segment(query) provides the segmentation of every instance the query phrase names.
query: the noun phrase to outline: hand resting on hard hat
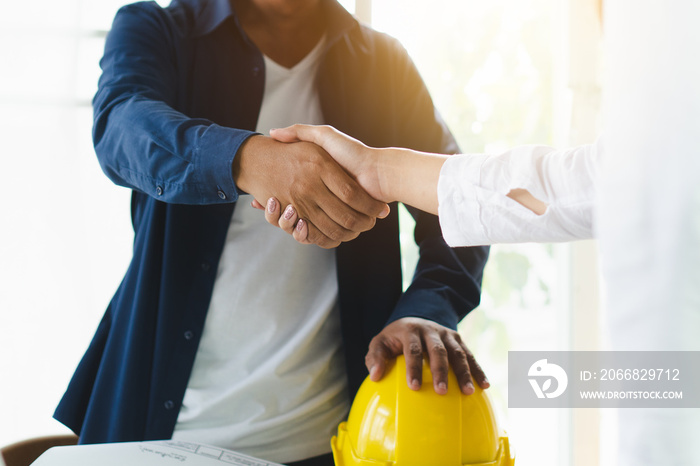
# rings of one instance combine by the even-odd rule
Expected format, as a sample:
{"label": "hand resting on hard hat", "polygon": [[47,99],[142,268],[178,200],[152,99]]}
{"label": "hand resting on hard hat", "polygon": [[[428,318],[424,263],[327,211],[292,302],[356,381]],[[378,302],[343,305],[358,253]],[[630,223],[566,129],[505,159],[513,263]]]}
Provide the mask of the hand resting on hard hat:
{"label": "hand resting on hard hat", "polygon": [[474,392],[472,376],[482,389],[490,386],[484,373],[471,352],[463,342],[458,332],[426,319],[411,317],[406,317],[395,321],[388,325],[371,340],[365,362],[372,381],[380,381],[391,361],[402,353],[405,357],[406,363],[407,385],[414,390],[420,389],[422,383],[423,357],[427,357],[433,377],[434,389],[439,394],[447,394],[448,371],[451,365],[463,393],[468,395]]}

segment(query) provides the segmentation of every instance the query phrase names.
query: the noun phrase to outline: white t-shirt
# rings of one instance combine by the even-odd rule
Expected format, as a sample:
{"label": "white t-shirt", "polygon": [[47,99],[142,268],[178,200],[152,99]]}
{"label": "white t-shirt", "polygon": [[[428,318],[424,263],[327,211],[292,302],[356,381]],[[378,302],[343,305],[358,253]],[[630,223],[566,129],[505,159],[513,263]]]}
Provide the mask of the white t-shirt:
{"label": "white t-shirt", "polygon": [[[277,462],[290,462],[329,453],[330,439],[349,409],[345,368],[340,327],[335,251],[299,244],[288,234],[266,222],[263,213],[250,207],[251,196],[243,195],[237,202],[218,269],[204,330],[173,437],[225,447]],[[323,45],[323,39],[309,55],[289,70],[265,57],[266,70],[265,89],[257,130],[265,135],[272,128],[298,123],[323,124],[319,97],[314,84]]]}
{"label": "white t-shirt", "polygon": [[[592,238],[593,234],[593,221],[597,179],[603,147],[600,139],[597,143],[563,150],[558,150],[545,146],[521,146],[497,155],[477,154],[466,154],[449,157],[442,167],[438,183],[439,218],[444,238],[450,246],[470,246],[502,243],[567,241]],[[506,195],[513,189],[525,189],[547,205],[546,213],[538,215]]]}

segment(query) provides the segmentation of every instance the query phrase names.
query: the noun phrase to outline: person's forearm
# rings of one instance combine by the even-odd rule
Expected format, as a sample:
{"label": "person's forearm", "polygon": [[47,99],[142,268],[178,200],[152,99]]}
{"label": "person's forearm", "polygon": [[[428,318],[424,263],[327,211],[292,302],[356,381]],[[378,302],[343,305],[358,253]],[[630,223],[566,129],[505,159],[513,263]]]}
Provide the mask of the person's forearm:
{"label": "person's forearm", "polygon": [[381,189],[386,198],[401,202],[427,212],[438,215],[438,207],[437,185],[441,169],[448,156],[444,155],[424,153],[408,149],[389,148],[385,149],[376,149],[376,156],[378,176]]}
{"label": "person's forearm", "polygon": [[[438,214],[438,204],[437,185],[442,167],[448,155],[424,153],[406,149],[388,148],[390,149],[377,149],[377,167],[379,180],[382,191],[388,198],[407,204],[433,214]],[[548,206],[525,189],[513,189],[506,195],[538,215],[542,215]]]}

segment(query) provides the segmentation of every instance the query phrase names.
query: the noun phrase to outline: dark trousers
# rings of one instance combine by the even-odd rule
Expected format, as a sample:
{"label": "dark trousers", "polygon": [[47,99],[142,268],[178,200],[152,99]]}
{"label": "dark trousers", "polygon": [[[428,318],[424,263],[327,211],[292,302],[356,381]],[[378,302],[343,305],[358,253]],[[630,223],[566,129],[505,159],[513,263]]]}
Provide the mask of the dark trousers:
{"label": "dark trousers", "polygon": [[288,466],[334,466],[333,455],[330,453],[325,455],[315,457],[292,463],[288,463]]}

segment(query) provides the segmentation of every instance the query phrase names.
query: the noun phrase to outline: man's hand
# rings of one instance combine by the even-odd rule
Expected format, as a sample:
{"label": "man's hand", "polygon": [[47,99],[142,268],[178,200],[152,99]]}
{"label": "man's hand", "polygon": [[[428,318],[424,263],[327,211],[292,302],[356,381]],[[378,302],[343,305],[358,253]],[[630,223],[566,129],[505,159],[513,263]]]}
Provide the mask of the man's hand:
{"label": "man's hand", "polygon": [[[278,141],[288,143],[308,142],[319,146],[338,162],[362,188],[375,199],[387,201],[382,193],[378,176],[377,164],[379,160],[379,152],[372,148],[330,126],[314,126],[298,124],[286,128],[270,130],[271,136]],[[287,204],[274,197],[268,199],[265,207],[256,198],[251,205],[255,208],[265,211],[265,216],[268,223],[277,226],[294,237],[298,242],[306,244],[317,243],[318,235],[313,235],[313,220],[309,223],[298,207],[291,203]],[[388,214],[388,209],[379,217],[382,218]]]}
{"label": "man's hand", "polygon": [[386,327],[371,341],[365,361],[371,380],[377,381],[382,378],[390,361],[400,354],[404,354],[407,367],[407,385],[414,390],[421,388],[423,356],[427,356],[433,376],[435,393],[447,394],[448,371],[451,364],[462,392],[467,395],[474,393],[472,375],[481,388],[487,389],[490,385],[483,371],[457,332],[432,321],[420,318],[408,317],[394,321]]}
{"label": "man's hand", "polygon": [[239,188],[251,194],[256,199],[276,198],[281,205],[293,205],[295,214],[305,219],[306,241],[326,248],[337,247],[341,242],[351,240],[374,226],[376,218],[388,215],[388,205],[373,198],[336,162],[319,146],[306,142],[282,143],[258,134],[248,139],[235,158],[232,168],[234,180]]}
{"label": "man's hand", "polygon": [[278,141],[285,142],[305,141],[313,143],[321,147],[343,167],[373,198],[386,202],[391,202],[396,199],[388,199],[383,191],[379,174],[378,165],[381,161],[381,150],[369,147],[363,143],[347,135],[328,125],[318,126],[296,124],[286,128],[274,129],[270,131],[270,136]]}

